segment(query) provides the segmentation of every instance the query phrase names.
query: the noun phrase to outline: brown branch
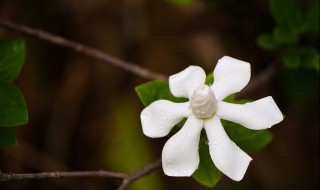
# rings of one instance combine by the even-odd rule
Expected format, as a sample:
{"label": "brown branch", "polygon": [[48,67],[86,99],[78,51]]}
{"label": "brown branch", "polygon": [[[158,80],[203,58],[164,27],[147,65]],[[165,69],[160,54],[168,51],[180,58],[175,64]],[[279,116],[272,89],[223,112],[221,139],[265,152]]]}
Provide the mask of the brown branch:
{"label": "brown branch", "polygon": [[126,189],[126,187],[136,180],[154,171],[161,166],[161,158],[153,163],[142,168],[130,174],[119,173],[107,171],[83,171],[61,172],[52,172],[30,173],[19,174],[9,173],[4,173],[0,171],[0,182],[19,181],[25,180],[48,179],[52,179],[75,178],[111,178],[122,179],[122,182],[118,190],[122,190]]}
{"label": "brown branch", "polygon": [[9,21],[0,20],[0,27],[14,31],[22,34],[31,36],[51,43],[57,45],[68,48],[76,52],[81,53],[99,60],[110,64],[147,79],[160,80],[166,80],[167,76],[154,72],[140,66],[120,59],[103,52],[99,50],[71,40],[61,37],[39,29],[35,29],[28,27],[24,25],[16,24]]}
{"label": "brown branch", "polygon": [[117,190],[122,190],[126,189],[127,186],[134,181],[152,172],[161,166],[161,159],[158,160],[154,162],[149,165],[148,165],[129,175],[123,180],[121,185],[120,186]]}
{"label": "brown branch", "polygon": [[71,172],[51,172],[31,173],[20,174],[6,173],[0,173],[0,182],[9,181],[20,181],[25,180],[46,179],[53,179],[72,178],[85,178],[83,177],[92,178],[96,177],[105,178],[112,178],[125,179],[127,176],[127,174],[111,172],[107,171],[75,171]]}

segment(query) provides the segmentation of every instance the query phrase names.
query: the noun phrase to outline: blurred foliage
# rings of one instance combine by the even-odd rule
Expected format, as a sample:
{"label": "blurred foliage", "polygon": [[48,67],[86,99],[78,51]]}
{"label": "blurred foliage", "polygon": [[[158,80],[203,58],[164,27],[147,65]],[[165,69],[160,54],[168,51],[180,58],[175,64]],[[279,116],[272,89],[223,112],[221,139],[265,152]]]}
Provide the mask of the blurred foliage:
{"label": "blurred foliage", "polygon": [[[238,124],[232,122],[226,121],[222,121],[225,129],[229,137],[233,141],[242,149],[249,152],[258,151],[262,149],[271,142],[272,138],[271,132],[267,130],[251,130],[244,127]],[[208,143],[207,145],[208,140],[205,134],[203,132],[199,144],[200,165],[196,171],[193,175],[193,178],[202,184],[208,187],[212,187],[216,185],[221,178],[222,174],[214,165],[211,159],[208,148]],[[151,103],[155,101],[160,99],[164,99],[169,100],[173,102],[185,102],[186,100],[175,98],[171,93],[169,87],[169,83],[166,81],[153,81],[137,86],[136,91],[139,97],[145,106],[147,106]],[[235,100],[233,95],[229,95],[224,101],[235,103],[243,104],[251,101],[249,100]],[[214,80],[212,72],[206,77],[206,82],[211,84]],[[171,131],[177,132],[182,126],[183,122],[181,122]]]}
{"label": "blurred foliage", "polygon": [[0,147],[5,147],[17,145],[17,141],[13,130],[11,127],[24,124],[28,122],[28,114],[24,99],[19,89],[11,83],[19,74],[24,62],[25,52],[25,46],[23,41],[19,40],[0,40]]}
{"label": "blurred foliage", "polygon": [[193,0],[165,0],[167,1],[174,4],[181,5],[187,5],[191,3],[192,3]]}
{"label": "blurred foliage", "polygon": [[269,0],[269,4],[272,15],[276,23],[271,33],[266,33],[262,34],[257,38],[257,42],[260,47],[267,51],[273,51],[278,52],[282,55],[282,59],[287,68],[293,69],[304,68],[315,70],[319,73],[319,52],[314,42],[319,36],[319,0],[315,0],[310,3],[307,11],[303,12],[300,7],[297,0]]}
{"label": "blurred foliage", "polygon": [[281,73],[281,81],[280,86],[281,92],[289,105],[293,106],[301,111],[300,109],[309,109],[315,105],[319,105],[319,75],[313,71],[304,69],[306,70],[286,70]]}
{"label": "blurred foliage", "polygon": [[[127,173],[131,173],[152,162],[153,161],[151,147],[146,138],[144,138],[141,132],[140,122],[138,118],[138,111],[136,107],[131,105],[131,101],[126,98],[116,101],[118,103],[113,107],[115,116],[114,121],[115,126],[120,126],[118,127],[112,128],[112,131],[106,134],[105,142],[106,146],[101,150],[104,155],[103,158],[103,163],[109,170],[122,172]],[[157,173],[152,173],[150,175],[140,179],[132,184],[128,189],[133,190],[149,190],[151,186],[153,190],[161,190],[162,188]]]}
{"label": "blurred foliage", "polygon": [[[276,137],[269,149],[256,155],[263,167],[257,162],[246,179],[240,183],[231,183],[230,189],[260,189],[255,186],[246,185],[247,180],[254,180],[265,189],[318,189],[318,152],[318,135],[319,75],[313,70],[319,70],[319,0],[298,1],[290,0],[274,0],[269,3],[275,26],[267,28],[269,16],[264,14],[265,1],[207,0],[200,1],[184,0],[170,0],[138,3],[139,5],[132,6],[131,1],[87,1],[81,4],[74,1],[33,1],[25,3],[9,0],[1,2],[3,16],[34,27],[42,28],[51,32],[93,45],[113,54],[122,56],[121,51],[128,51],[123,47],[135,41],[134,52],[141,50],[144,54],[133,54],[140,59],[131,61],[145,63],[146,67],[163,72],[170,72],[175,68],[191,63],[184,61],[198,48],[208,50],[208,55],[219,56],[226,53],[236,54],[262,63],[269,56],[265,52],[255,51],[257,47],[247,48],[253,38],[263,30],[268,32],[260,35],[257,39],[259,46],[270,53],[270,60],[276,54],[280,54],[287,69],[280,71],[279,75],[262,88],[268,88],[268,92],[261,90],[261,93],[272,93],[278,99],[283,111],[289,114],[283,128],[274,128]],[[55,139],[61,139],[60,133],[55,134],[49,132],[47,125],[52,125],[50,111],[55,100],[55,93],[65,93],[58,90],[69,77],[76,76],[83,78],[81,74],[75,72],[72,67],[81,62],[94,63],[77,56],[72,57],[65,49],[47,47],[46,43],[37,40],[29,42],[29,52],[30,67],[24,70],[25,74],[17,82],[27,90],[33,121],[28,130],[19,129],[19,133],[30,143],[44,152],[51,152],[48,148],[42,149],[46,131]],[[114,113],[110,113],[110,118],[114,117],[116,122],[108,121],[110,131],[104,135],[108,147],[102,150],[105,155],[103,161],[107,168],[122,172],[126,171],[131,172],[152,161],[153,152],[146,137],[142,135],[137,112],[130,101],[115,100],[118,104],[112,108]],[[114,91],[134,83],[127,74],[123,75],[107,67],[106,71],[100,69],[90,84],[90,96],[86,100],[91,107],[77,107],[82,117],[77,119],[77,132],[84,128],[90,128],[91,133],[99,133],[104,126],[87,122],[92,117],[107,112],[109,107],[103,106],[104,101],[119,95]],[[23,54],[4,46],[4,41],[0,42],[0,81],[8,86],[12,85],[11,90],[17,94],[18,89],[11,83],[20,71],[25,50],[24,42],[11,43],[9,39],[6,43],[18,47]],[[208,155],[206,136],[202,134],[199,146],[201,159],[199,168],[206,165],[212,169],[200,169],[192,176],[207,186],[213,186],[222,178]],[[96,161],[84,151],[86,146],[93,150],[97,147],[95,143],[90,147],[87,142],[96,142],[88,134],[84,134],[79,142],[73,142],[76,147],[80,147],[82,153],[69,159],[74,163],[79,160],[84,160],[77,169],[83,169],[83,165],[95,166]],[[173,100],[167,82],[159,81],[152,89],[144,88],[144,84],[137,88],[140,97],[152,92],[152,96],[142,100],[145,106],[156,100],[157,93],[161,88],[166,94],[158,94],[161,98]],[[182,48],[188,48],[190,41],[195,39],[198,35],[207,43],[213,37],[222,41],[212,41],[212,46],[208,43],[193,47],[192,52],[178,56],[174,60],[172,53],[174,48],[181,50],[179,43],[184,42]],[[13,168],[42,170],[38,165],[27,166],[6,154],[1,154],[3,170],[9,170]],[[15,145],[16,139],[13,127],[0,127],[0,146],[5,147]],[[261,137],[263,142],[258,147],[250,146],[244,142],[235,142],[248,151],[264,147],[271,138],[271,133]],[[239,136],[246,129],[233,123],[222,121],[230,138],[234,127],[239,129]],[[136,184],[143,183],[151,186],[147,189],[159,187],[158,180],[148,183],[148,176],[146,181],[142,179]],[[30,152],[23,149],[17,157],[22,159],[30,157]],[[169,6],[167,2],[177,5],[191,5],[191,9]],[[61,71],[68,67],[73,71],[62,77]],[[135,36],[136,28],[145,30],[141,36]],[[177,132],[184,124],[183,120],[171,133]],[[200,60],[201,55],[192,64],[207,64]],[[246,138],[260,138],[258,133],[249,135]],[[8,65],[15,67],[9,73],[4,67]],[[6,106],[2,106],[1,102],[8,103],[0,98],[0,110],[5,110]],[[75,148],[66,149],[69,155],[74,154]],[[235,97],[231,96],[223,101],[233,102]],[[99,94],[102,99],[90,97],[95,93]],[[207,84],[212,84],[213,78],[211,72],[211,80],[208,76]],[[76,182],[81,189],[85,180]],[[138,185],[134,189],[146,189],[144,185]],[[44,88],[37,88],[35,83],[42,83]],[[255,64],[256,69],[261,69],[263,65]],[[99,87],[93,85],[98,79],[100,83]],[[191,183],[187,183],[177,185],[187,187]],[[220,183],[218,189],[229,183]],[[128,24],[132,27],[123,28],[123,24]],[[63,118],[69,127],[68,117]],[[130,37],[123,36],[124,31],[128,33]],[[92,69],[86,69],[85,73],[91,73]],[[73,141],[74,136],[65,136]],[[107,87],[107,93],[100,92]],[[75,91],[76,87],[65,91]],[[4,64],[3,58],[10,61]],[[181,183],[176,178],[174,183]],[[210,34],[204,35],[203,30]],[[63,104],[62,109],[69,105]],[[146,41],[153,43],[146,45]],[[174,101],[187,101],[180,99]],[[56,157],[55,153],[49,155]],[[45,187],[49,185],[44,181]],[[125,12],[130,12],[126,17]],[[124,114],[128,116],[124,120]],[[71,164],[62,162],[68,166]],[[123,7],[129,9],[124,11]],[[150,87],[155,83],[151,82]]]}

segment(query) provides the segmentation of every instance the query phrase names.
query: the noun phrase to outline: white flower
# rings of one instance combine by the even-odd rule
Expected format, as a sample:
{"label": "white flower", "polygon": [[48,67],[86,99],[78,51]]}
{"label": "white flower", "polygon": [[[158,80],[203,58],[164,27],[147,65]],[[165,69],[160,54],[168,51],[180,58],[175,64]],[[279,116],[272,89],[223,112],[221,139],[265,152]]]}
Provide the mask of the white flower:
{"label": "white flower", "polygon": [[214,82],[212,86],[205,85],[206,74],[202,68],[197,66],[190,66],[184,70],[174,75],[170,76],[169,81],[170,90],[174,96],[189,98],[189,102],[181,103],[176,103],[166,100],[157,100],[144,109],[141,114],[141,118],[143,133],[149,137],[154,138],[166,136],[176,124],[180,122],[183,118],[187,118],[183,127],[166,142],[162,152],[162,165],[165,174],[169,176],[191,176],[199,166],[199,156],[198,149],[201,131],[204,127],[208,138],[210,155],[215,166],[223,173],[232,179],[238,181],[242,179],[252,158],[239,148],[227,135],[221,123],[221,119],[228,120],[240,124],[249,129],[258,130],[269,128],[283,120],[283,116],[281,112],[271,96],[250,103],[242,104],[233,104],[221,101],[231,94],[238,92],[246,86],[250,79],[251,71],[249,63],[226,56],[220,59],[214,71]]}

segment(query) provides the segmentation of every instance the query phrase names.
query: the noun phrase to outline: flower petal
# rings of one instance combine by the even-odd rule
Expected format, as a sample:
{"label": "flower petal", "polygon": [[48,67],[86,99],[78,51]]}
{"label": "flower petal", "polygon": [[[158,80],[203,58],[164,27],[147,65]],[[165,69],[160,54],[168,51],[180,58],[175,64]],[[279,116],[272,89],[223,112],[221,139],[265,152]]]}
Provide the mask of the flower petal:
{"label": "flower petal", "polygon": [[159,100],[154,102],[148,106],[142,111],[140,116],[142,125],[143,133],[147,136],[153,138],[161,137],[166,136],[170,132],[174,125],[178,123],[184,118],[188,117],[192,113],[189,109],[189,102],[181,103],[176,103],[166,100]]}
{"label": "flower petal", "polygon": [[199,163],[199,158],[198,149],[201,131],[203,127],[203,120],[201,120],[192,115],[190,115],[185,124],[180,130],[167,141],[163,149],[162,154],[162,164],[165,175],[178,177],[187,176],[191,176],[198,167]]}
{"label": "flower petal", "polygon": [[250,79],[251,75],[251,71],[250,64],[246,62],[232,58],[232,57],[225,56],[219,60],[215,68],[214,73],[214,82],[212,86],[212,90],[213,90],[217,99],[218,100],[222,100],[229,95],[238,92],[244,88],[248,83]]}
{"label": "flower petal", "polygon": [[243,151],[232,141],[230,139],[227,135],[221,123],[220,119],[216,115],[214,117],[204,122],[204,126],[209,142],[209,147],[210,155],[215,165],[219,170],[230,178],[236,181],[240,181],[243,177],[245,173],[252,158]]}
{"label": "flower petal", "polygon": [[253,102],[244,104],[235,104],[223,102],[218,101],[218,106],[216,114],[218,116],[222,119],[228,120],[242,125],[247,128],[255,130],[259,130],[269,128],[283,120],[283,116],[281,112],[271,96],[269,96]]}
{"label": "flower petal", "polygon": [[189,66],[189,67],[182,71],[169,77],[169,82],[170,90],[174,96],[179,97],[181,97],[190,98],[190,97],[195,89],[200,85],[205,83],[206,74],[202,68],[198,66]]}

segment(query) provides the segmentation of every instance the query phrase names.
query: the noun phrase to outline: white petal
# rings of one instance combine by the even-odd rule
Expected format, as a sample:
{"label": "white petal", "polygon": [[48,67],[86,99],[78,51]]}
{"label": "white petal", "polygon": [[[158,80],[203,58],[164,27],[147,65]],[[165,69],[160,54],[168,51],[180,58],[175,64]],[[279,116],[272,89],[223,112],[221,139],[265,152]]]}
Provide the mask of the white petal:
{"label": "white petal", "polygon": [[174,96],[179,97],[184,97],[189,98],[195,89],[199,86],[205,83],[206,74],[202,68],[198,66],[189,66],[189,67],[182,71],[169,77],[169,82],[170,90]]}
{"label": "white petal", "polygon": [[210,155],[215,165],[219,170],[230,178],[236,181],[240,181],[243,177],[245,173],[252,158],[243,151],[232,141],[230,139],[227,135],[221,123],[220,119],[216,115],[214,117],[204,122],[204,125],[209,142],[209,147]]}
{"label": "white petal", "polygon": [[198,167],[199,163],[199,158],[198,149],[201,131],[203,127],[203,120],[200,120],[194,116],[190,115],[185,124],[178,132],[167,141],[163,149],[162,154],[162,164],[165,175],[178,177],[187,176],[191,176]]}
{"label": "white petal", "polygon": [[219,60],[215,68],[214,73],[214,84],[213,82],[212,88],[214,92],[217,99],[218,100],[222,100],[229,95],[238,92],[244,88],[248,83],[250,79],[251,75],[251,71],[250,64],[246,62],[232,58],[232,57],[225,56]]}
{"label": "white petal", "polygon": [[140,116],[142,125],[143,133],[147,136],[153,138],[166,136],[170,132],[174,125],[178,123],[184,118],[188,117],[192,113],[189,109],[189,102],[181,103],[176,103],[166,100],[159,100],[154,102],[148,106],[142,111]]}
{"label": "white petal", "polygon": [[223,102],[218,101],[218,106],[216,114],[218,116],[222,119],[228,120],[240,124],[249,129],[257,130],[269,128],[283,120],[283,116],[281,112],[271,96],[269,96],[253,102],[244,104],[234,104]]}

